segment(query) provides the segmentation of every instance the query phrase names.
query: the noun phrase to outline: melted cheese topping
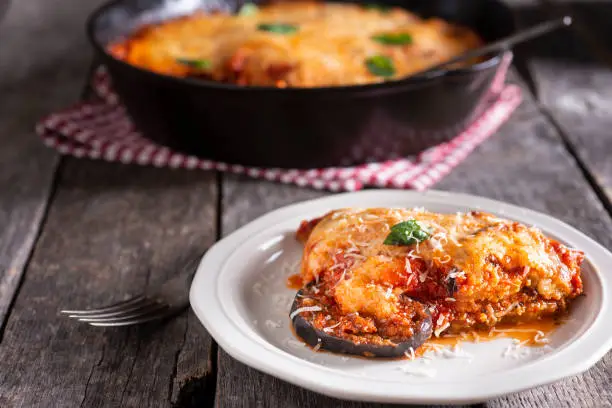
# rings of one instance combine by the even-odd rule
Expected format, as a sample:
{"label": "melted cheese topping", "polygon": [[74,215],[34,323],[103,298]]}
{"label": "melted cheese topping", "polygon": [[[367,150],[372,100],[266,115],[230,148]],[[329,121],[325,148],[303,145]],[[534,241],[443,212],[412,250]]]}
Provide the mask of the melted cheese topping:
{"label": "melted cheese topping", "polygon": [[[318,284],[339,306],[343,314],[358,313],[386,320],[397,312],[400,296],[408,296],[430,305],[436,336],[450,327],[491,326],[505,318],[512,317],[532,319],[560,312],[566,309],[568,301],[583,292],[579,268],[583,258],[582,252],[568,248],[544,236],[540,230],[484,213],[474,212],[463,214],[439,214],[422,210],[374,208],[370,209],[344,209],[331,212],[316,222],[304,223],[299,235],[306,242],[301,267],[302,284],[307,285],[313,283]],[[409,220],[414,220],[431,232],[430,237],[419,243],[410,245],[387,245],[383,243],[393,225]]]}
{"label": "melted cheese topping", "polygon": [[[110,45],[109,52],[116,57],[136,66],[164,74],[176,76],[200,76],[219,81],[248,85],[287,87],[307,87],[363,84],[381,82],[386,79],[369,71],[365,62],[371,56],[382,55],[392,59],[396,72],[393,78],[400,78],[425,69],[483,44],[472,31],[435,18],[424,20],[398,7],[385,11],[370,9],[354,4],[303,2],[288,2],[262,6],[253,15],[241,16],[219,12],[212,14],[197,13],[189,16],[144,27],[125,41],[120,41]],[[397,45],[384,45],[371,38],[377,34],[407,33],[412,39],[411,44]],[[297,32],[284,34],[258,30],[259,24],[279,24],[292,24],[297,28]],[[181,64],[178,59],[206,60],[211,66],[203,70]]]}

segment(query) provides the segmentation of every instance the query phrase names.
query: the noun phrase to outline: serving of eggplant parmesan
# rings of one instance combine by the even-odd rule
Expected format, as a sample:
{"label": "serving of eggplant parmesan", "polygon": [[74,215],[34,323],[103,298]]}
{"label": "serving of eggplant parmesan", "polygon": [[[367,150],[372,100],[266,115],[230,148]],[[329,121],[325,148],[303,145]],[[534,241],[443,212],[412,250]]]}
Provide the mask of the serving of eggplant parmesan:
{"label": "serving of eggplant parmesan", "polygon": [[301,287],[296,296],[290,314],[295,333],[314,349],[373,357],[400,357],[415,350],[429,339],[448,334],[490,329],[501,323],[520,324],[562,315],[566,313],[572,300],[582,293],[581,265],[584,254],[545,236],[539,229],[482,212],[447,214],[429,212],[422,209],[373,208],[369,209],[344,209],[333,211],[320,218],[302,222],[296,237],[305,244],[299,277]]}

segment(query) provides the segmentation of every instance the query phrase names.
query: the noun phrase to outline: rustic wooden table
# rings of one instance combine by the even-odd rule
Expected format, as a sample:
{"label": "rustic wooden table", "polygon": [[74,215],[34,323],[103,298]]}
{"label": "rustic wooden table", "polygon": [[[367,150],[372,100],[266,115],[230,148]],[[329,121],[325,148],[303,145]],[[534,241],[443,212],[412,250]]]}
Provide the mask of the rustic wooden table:
{"label": "rustic wooden table", "polygon": [[[42,146],[32,129],[39,116],[78,100],[92,54],[83,34],[84,19],[100,0],[15,0],[0,26],[0,164],[0,407],[208,407],[381,407],[376,405],[339,401],[309,392],[258,372],[232,359],[212,341],[191,311],[165,323],[125,329],[97,329],[57,316],[61,306],[82,307],[107,303],[163,281],[190,257],[206,249],[216,240],[263,213],[289,203],[320,196],[326,193],[208,172],[158,169],[65,158]],[[612,25],[612,1],[512,0],[520,25],[527,25],[553,15],[573,13],[576,26],[518,49],[511,80],[524,88],[525,100],[509,122],[435,188],[493,197],[548,213],[573,225],[612,250]],[[586,373],[555,384],[486,402],[485,407],[612,407],[612,352]]]}

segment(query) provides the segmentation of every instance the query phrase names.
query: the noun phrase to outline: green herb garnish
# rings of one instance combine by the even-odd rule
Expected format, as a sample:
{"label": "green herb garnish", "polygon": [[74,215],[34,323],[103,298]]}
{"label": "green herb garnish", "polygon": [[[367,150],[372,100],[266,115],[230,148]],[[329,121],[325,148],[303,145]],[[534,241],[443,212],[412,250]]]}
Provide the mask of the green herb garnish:
{"label": "green herb garnish", "polygon": [[210,60],[204,59],[193,59],[177,58],[176,61],[181,64],[197,70],[207,70],[211,68],[212,68],[212,64]]}
{"label": "green herb garnish", "polygon": [[392,226],[390,232],[383,243],[386,245],[410,245],[424,241],[430,237],[430,232],[419,224],[416,220],[407,220]]}
{"label": "green herb garnish", "polygon": [[389,33],[385,34],[381,34],[370,37],[374,40],[382,44],[387,45],[403,45],[412,44],[412,36],[407,33]]}
{"label": "green herb garnish", "polygon": [[259,10],[257,5],[253,3],[246,3],[241,6],[241,7],[238,12],[237,15],[242,16],[251,16],[256,14]]}
{"label": "green herb garnish", "polygon": [[298,26],[293,25],[289,24],[277,23],[262,23],[257,26],[257,29],[261,31],[265,31],[280,34],[290,34],[295,32],[298,30]]}
{"label": "green herb garnish", "polygon": [[381,55],[377,55],[366,59],[365,63],[368,70],[374,75],[382,77],[392,77],[395,73],[395,68],[393,62],[389,57]]}
{"label": "green herb garnish", "polygon": [[392,8],[391,6],[382,4],[374,3],[367,3],[362,5],[365,9],[370,10],[376,10],[382,13],[388,13]]}

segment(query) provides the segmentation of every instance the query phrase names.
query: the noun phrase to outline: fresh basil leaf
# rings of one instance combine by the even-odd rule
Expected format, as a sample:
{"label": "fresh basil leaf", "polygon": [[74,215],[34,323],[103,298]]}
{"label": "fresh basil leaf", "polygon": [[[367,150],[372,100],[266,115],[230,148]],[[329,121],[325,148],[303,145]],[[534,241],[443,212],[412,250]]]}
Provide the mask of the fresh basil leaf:
{"label": "fresh basil leaf", "polygon": [[362,5],[362,7],[368,10],[377,10],[382,13],[388,13],[392,8],[391,6],[382,4],[374,3],[367,3]]}
{"label": "fresh basil leaf", "polygon": [[265,31],[280,34],[290,34],[295,32],[298,30],[298,26],[289,24],[277,23],[262,23],[257,26],[257,29],[261,31]]}
{"label": "fresh basil leaf", "polygon": [[381,55],[377,55],[366,59],[365,63],[368,70],[374,75],[382,77],[390,77],[394,75],[396,71],[393,61],[389,57]]}
{"label": "fresh basil leaf", "polygon": [[412,36],[407,33],[389,33],[385,34],[381,34],[370,37],[374,40],[382,44],[387,45],[405,45],[412,44]]}
{"label": "fresh basil leaf", "polygon": [[204,59],[191,59],[180,58],[176,59],[176,61],[181,64],[197,70],[207,70],[211,68],[212,68],[212,64],[210,60]]}
{"label": "fresh basil leaf", "polygon": [[246,3],[242,5],[242,6],[239,10],[237,14],[237,15],[242,16],[251,16],[256,14],[259,10],[258,6],[256,4],[252,3]]}
{"label": "fresh basil leaf", "polygon": [[407,220],[392,226],[390,232],[383,243],[386,245],[410,245],[427,240],[430,236],[430,232],[415,220]]}

